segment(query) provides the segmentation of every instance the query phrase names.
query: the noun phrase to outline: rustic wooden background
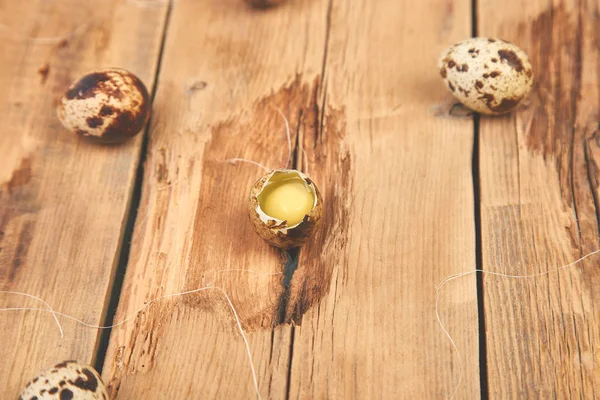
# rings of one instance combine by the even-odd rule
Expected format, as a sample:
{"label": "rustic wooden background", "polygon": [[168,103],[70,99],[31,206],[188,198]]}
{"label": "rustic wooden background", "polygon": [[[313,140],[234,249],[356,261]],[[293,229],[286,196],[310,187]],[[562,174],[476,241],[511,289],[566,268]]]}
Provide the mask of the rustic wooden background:
{"label": "rustic wooden background", "polygon": [[[473,274],[445,285],[439,310],[461,353],[463,366],[435,320],[435,285],[449,274],[481,269],[512,274],[533,274],[570,262],[600,247],[598,161],[600,157],[600,0],[293,0],[268,11],[255,11],[239,0],[0,0],[0,290],[26,292],[43,298],[57,310],[99,325],[120,321],[154,297],[212,284],[227,290],[248,334],[263,399],[430,399],[450,397],[463,374],[456,398],[594,398],[600,396],[600,258],[596,257],[550,276],[521,280]],[[66,334],[62,340],[50,314],[41,312],[0,312],[0,397],[16,398],[23,385],[39,370],[64,359],[77,359],[100,368],[111,395],[121,399],[249,399],[255,396],[244,345],[222,295],[208,292],[156,303],[127,325],[103,332],[60,318]],[[457,109],[438,76],[437,57],[446,46],[473,35],[497,36],[514,42],[529,53],[537,80],[531,97],[517,112],[501,117],[474,117]],[[307,169],[323,193],[326,206],[323,226],[310,243],[287,258],[254,235],[245,212],[248,190],[262,172],[251,164],[223,164],[224,159],[243,156],[274,168],[284,165],[287,145],[277,107],[289,118],[297,155],[305,148],[307,162],[296,156],[296,168]],[[147,131],[124,145],[107,147],[88,144],[63,129],[55,116],[56,99],[75,78],[88,71],[113,65],[134,71],[153,91],[153,115]],[[0,307],[40,307],[40,302],[3,292]],[[220,269],[250,269],[258,274]]]}

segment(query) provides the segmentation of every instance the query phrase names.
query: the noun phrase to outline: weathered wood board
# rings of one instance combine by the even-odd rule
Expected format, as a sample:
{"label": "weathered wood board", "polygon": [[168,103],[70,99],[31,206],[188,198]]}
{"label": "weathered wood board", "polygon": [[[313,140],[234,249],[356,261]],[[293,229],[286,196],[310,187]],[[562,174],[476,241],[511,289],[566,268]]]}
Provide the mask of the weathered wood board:
{"label": "weathered wood board", "polygon": [[[104,322],[128,218],[138,164],[143,161],[142,194],[115,323],[133,315],[133,322],[112,330],[107,351],[99,347],[99,332],[63,318],[64,339],[48,312],[0,312],[0,397],[13,398],[35,371],[67,358],[88,362],[106,356],[102,374],[112,396],[120,399],[209,398],[255,398],[247,352],[224,293],[230,297],[248,338],[261,397],[275,399],[449,398],[457,389],[456,398],[593,398],[600,393],[598,257],[548,276],[520,280],[484,275],[480,316],[475,274],[448,283],[441,291],[439,312],[460,353],[460,359],[437,323],[435,313],[436,285],[448,275],[481,269],[518,275],[535,274],[568,263],[600,247],[597,168],[600,109],[600,1],[594,0],[476,1],[460,0],[389,1],[289,0],[275,9],[254,10],[241,0],[116,0],[86,1],[0,0],[0,112],[0,290],[25,292],[42,297],[56,309],[96,325]],[[514,114],[474,121],[468,114],[452,114],[454,101],[442,84],[435,64],[445,46],[472,35],[472,17],[480,36],[500,36],[528,51],[537,77],[532,97]],[[55,100],[74,78],[97,67],[120,66],[137,74],[151,87],[158,83],[146,154],[141,154],[142,135],[122,146],[92,146],[62,129],[54,113]],[[258,165],[224,162],[232,157],[251,160],[272,168],[296,167],[309,173],[322,193],[325,204],[323,226],[306,246],[288,254],[272,249],[253,232],[246,211],[250,187],[264,172]],[[0,307],[44,306],[33,300],[0,292]],[[150,299],[203,287],[204,291],[163,300],[135,314]],[[292,161],[286,165],[288,146],[282,112],[291,126]]]}
{"label": "weathered wood board", "polygon": [[[598,25],[600,1],[530,1],[508,0],[499,8],[492,2],[480,2],[478,17],[479,35],[497,36],[516,43],[529,54],[536,74],[534,91],[528,104],[516,113],[500,118],[482,118],[480,132],[482,244],[483,269],[517,275],[536,274],[569,263],[598,248],[598,164],[599,150],[597,138],[599,124],[600,32]],[[496,277],[484,277],[487,368],[490,398],[593,398],[600,395],[600,334],[599,317],[600,282],[599,257],[593,257],[576,266],[540,278],[519,280]]]}
{"label": "weathered wood board", "polygon": [[[442,398],[453,394],[460,372],[457,358],[435,319],[435,286],[447,275],[475,268],[474,210],[471,165],[473,127],[471,118],[453,118],[448,115],[452,99],[439,84],[437,60],[442,50],[451,43],[470,35],[470,2],[458,1],[452,3],[437,1],[410,2],[334,1],[330,18],[329,45],[325,70],[323,130],[316,137],[306,136],[303,145],[309,150],[313,179],[326,184],[327,199],[332,203],[323,233],[323,245],[301,250],[298,277],[315,275],[305,286],[299,278],[292,287],[299,297],[321,278],[314,271],[331,270],[331,286],[326,297],[307,311],[301,325],[295,328],[290,389],[290,398]],[[440,313],[462,352],[464,380],[456,398],[473,398],[479,395],[477,303],[475,277],[471,276],[447,286],[441,297]],[[418,16],[426,16],[428,21],[426,25]]]}
{"label": "weathered wood board", "polygon": [[[93,69],[117,65],[137,73],[151,89],[157,64],[166,6],[140,7],[130,2],[102,0],[102,8],[92,1],[22,1],[2,0],[0,4],[0,115],[0,290],[26,292],[43,298],[56,309],[94,324],[102,324],[123,237],[140,149],[141,136],[122,146],[108,148],[88,144],[62,128],[55,114],[55,101],[75,78]],[[64,330],[63,340],[50,314],[39,312],[1,312],[0,320],[0,398],[15,398],[28,380],[39,371],[67,358],[92,363],[97,351],[99,332],[76,325],[72,321],[61,319]],[[19,296],[0,293],[0,307],[45,307],[41,303]]]}
{"label": "weathered wood board", "polygon": [[[250,186],[265,172],[251,164],[230,165],[222,160],[238,157],[256,161],[273,168],[283,167],[289,155],[283,121],[277,111],[278,107],[287,117],[292,127],[297,127],[302,110],[312,110],[323,59],[326,33],[327,3],[302,0],[264,13],[251,10],[241,1],[178,1],[173,4],[155,106],[158,110],[151,128],[141,205],[117,320],[134,311],[146,300],[165,294],[198,288],[210,284],[223,288],[229,295],[248,333],[263,395],[281,399],[286,394],[290,328],[288,324],[276,329],[279,303],[283,291],[281,275],[265,275],[280,272],[285,258],[254,234],[246,212]],[[220,292],[210,291],[157,303],[134,324],[113,331],[103,375],[112,393],[124,398],[198,397],[215,398],[245,398],[253,396],[254,390],[246,352],[225,299]],[[234,271],[230,269],[252,270],[260,274]]]}
{"label": "weathered wood board", "polygon": [[[460,373],[455,353],[434,319],[435,284],[451,273],[475,268],[475,235],[471,160],[473,129],[471,118],[452,118],[448,114],[452,101],[438,78],[436,58],[445,46],[470,34],[470,2],[462,1],[449,5],[445,2],[294,1],[266,12],[253,11],[239,1],[178,1],[173,3],[145,166],[143,195],[117,320],[124,319],[151,298],[213,284],[228,292],[247,332],[263,398],[357,398],[409,396],[427,399],[452,394]],[[103,375],[113,394],[123,398],[251,398],[255,395],[245,349],[223,295],[214,289],[156,303],[137,317],[135,323],[113,330]],[[263,172],[250,164],[229,165],[220,161],[239,156],[274,168],[282,167],[287,157],[287,145],[277,107],[289,118],[296,147],[296,167],[308,170],[323,193],[326,204],[325,224],[313,241],[300,250],[298,267],[286,287],[288,277],[273,274],[283,271],[284,257],[255,236],[245,214],[249,189]],[[479,395],[477,304],[475,278],[458,281],[441,297],[446,305],[440,312],[461,349],[465,377],[459,396],[469,398]],[[412,16],[429,14],[427,26]],[[309,163],[301,162],[304,148]]]}

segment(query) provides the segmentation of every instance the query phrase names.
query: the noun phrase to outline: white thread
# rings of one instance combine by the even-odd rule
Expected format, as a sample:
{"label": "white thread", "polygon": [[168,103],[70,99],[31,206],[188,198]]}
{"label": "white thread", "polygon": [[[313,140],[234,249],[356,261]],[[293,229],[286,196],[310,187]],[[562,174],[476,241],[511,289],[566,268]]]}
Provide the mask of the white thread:
{"label": "white thread", "polygon": [[288,120],[280,109],[276,107],[274,107],[279,114],[280,114],[284,121],[286,130],[286,134],[288,145],[288,157],[286,162],[283,168],[287,168],[291,161],[293,151],[292,148],[290,129]]}
{"label": "white thread", "polygon": [[228,295],[224,290],[219,288],[214,288],[220,290],[226,298],[232,311],[234,315],[240,332],[244,341],[250,365],[252,371],[252,375],[256,392],[257,399],[261,400],[261,396],[259,390],[258,382],[256,373],[251,352],[249,344],[242,328],[240,320],[234,307]]}
{"label": "white thread", "polygon": [[177,184],[178,184],[179,180],[179,179],[176,180],[166,185],[161,187],[157,187],[157,191],[160,191],[168,189],[172,187]]}
{"label": "white thread", "polygon": [[[284,121],[286,130],[286,136],[288,144],[288,157],[284,166],[284,169],[287,169],[291,161],[293,152],[292,146],[291,139],[290,129],[288,120],[280,109],[274,106],[270,106],[273,108],[280,114]],[[233,164],[237,162],[244,162],[252,164],[258,166],[262,168],[268,172],[272,171],[272,170],[257,162],[251,160],[240,158],[232,158],[224,161]]]}
{"label": "white thread", "polygon": [[81,325],[91,328],[98,329],[106,329],[118,327],[129,322],[141,312],[150,307],[153,303],[163,299],[196,293],[207,290],[218,290],[223,294],[234,316],[239,331],[243,339],[251,369],[254,386],[256,393],[257,399],[261,400],[256,372],[249,344],[241,324],[241,321],[227,293],[222,288],[216,287],[209,286],[184,292],[165,295],[151,300],[143,306],[123,320],[115,324],[108,326],[102,326],[89,324],[77,318],[67,314],[53,311],[50,307],[50,310],[43,308],[28,308],[24,307],[4,308],[0,308],[0,311],[39,311],[50,312],[53,314],[61,316],[74,321]]}
{"label": "white thread", "polygon": [[459,389],[463,379],[463,363],[461,354],[455,342],[443,323],[440,317],[438,308],[440,291],[445,284],[453,280],[478,272],[489,275],[515,279],[520,279],[533,278],[551,274],[552,273],[571,267],[596,254],[600,253],[600,249],[583,256],[570,264],[569,264],[539,273],[527,275],[512,275],[478,269],[466,272],[450,275],[444,279],[435,287],[436,293],[435,310],[437,321],[442,330],[450,341],[458,358],[460,372],[458,381],[452,394],[450,399],[454,399]]}
{"label": "white thread", "polygon": [[63,337],[63,330],[61,325],[56,315],[58,314],[53,310],[53,309],[47,302],[40,298],[36,296],[25,293],[12,291],[0,291],[0,293],[16,295],[27,297],[34,299],[41,302],[45,305],[47,306],[48,310],[52,315],[59,328],[61,340]]}
{"label": "white thread", "polygon": [[307,153],[302,145],[303,144],[300,144],[302,152],[303,152],[305,161],[304,169],[304,173],[307,175],[309,175],[309,168],[308,170],[309,161]]}
{"label": "white thread", "polygon": [[244,162],[252,164],[262,168],[263,169],[268,172],[269,172],[272,170],[257,162],[250,160],[239,158],[233,158],[231,159],[225,160],[222,162],[227,162],[234,165],[238,162]]}
{"label": "white thread", "polygon": [[[16,307],[4,308],[0,308],[0,311],[37,311],[50,312],[53,316],[59,328],[61,335],[63,339],[63,330],[57,316],[60,316],[74,321],[79,324],[89,328],[98,329],[109,329],[118,327],[129,322],[141,312],[147,309],[154,303],[167,298],[171,298],[196,293],[207,290],[218,290],[224,295],[235,319],[239,331],[243,339],[251,369],[254,386],[256,393],[257,399],[261,400],[262,398],[259,391],[258,380],[249,344],[241,323],[241,321],[233,304],[227,293],[222,288],[209,285],[208,286],[183,292],[164,295],[150,300],[144,305],[121,321],[115,324],[108,326],[103,326],[90,324],[70,315],[56,311],[46,302],[41,298],[26,293],[7,291],[0,291],[0,293],[19,295],[32,298],[41,302],[49,308]],[[257,275],[270,276],[281,275],[283,272],[273,273],[264,273],[251,270],[241,269],[222,269],[213,272],[228,272],[235,271],[252,273]]]}
{"label": "white thread", "polygon": [[13,36],[13,38],[30,41],[36,44],[48,45],[53,44],[58,44],[65,40],[70,38],[74,36],[82,31],[89,26],[90,22],[89,21],[82,24],[77,27],[72,31],[65,36],[43,37],[42,38],[32,37],[20,34],[10,27],[4,24],[0,23],[0,29],[7,31]]}

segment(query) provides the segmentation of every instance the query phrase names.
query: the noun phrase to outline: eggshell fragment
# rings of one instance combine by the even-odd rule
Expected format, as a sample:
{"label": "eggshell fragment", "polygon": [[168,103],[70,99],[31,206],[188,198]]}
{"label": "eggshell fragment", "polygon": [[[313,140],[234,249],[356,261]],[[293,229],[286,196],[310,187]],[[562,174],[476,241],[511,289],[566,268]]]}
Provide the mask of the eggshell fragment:
{"label": "eggshell fragment", "polygon": [[[311,179],[305,174],[296,170],[275,170],[264,175],[255,183],[251,189],[249,203],[249,218],[257,234],[262,237],[265,241],[273,246],[283,249],[288,249],[300,246],[305,243],[308,239],[320,225],[321,218],[323,211],[323,203],[319,190]],[[302,221],[292,226],[288,226],[287,221],[278,219],[268,215],[262,210],[259,197],[270,180],[278,178],[290,174],[294,174],[301,178],[313,192],[314,196],[314,204],[312,208]]]}
{"label": "eggshell fragment", "polygon": [[28,383],[20,396],[19,400],[30,400],[32,399],[41,400],[108,400],[108,393],[98,373],[91,366],[78,363],[77,361],[64,361],[41,373]]}
{"label": "eggshell fragment", "polygon": [[533,71],[527,54],[512,43],[493,38],[478,37],[469,39],[458,43],[445,50],[440,58],[439,65],[440,74],[446,85],[457,99],[466,106],[477,112],[490,115],[507,113],[514,109],[530,92],[533,84]]}
{"label": "eggshell fragment", "polygon": [[57,110],[57,116],[66,128],[88,140],[101,143],[119,143],[125,141],[139,133],[148,121],[150,116],[151,104],[150,96],[147,89],[141,80],[130,72],[122,69],[112,68],[89,73],[72,84],[61,98]]}

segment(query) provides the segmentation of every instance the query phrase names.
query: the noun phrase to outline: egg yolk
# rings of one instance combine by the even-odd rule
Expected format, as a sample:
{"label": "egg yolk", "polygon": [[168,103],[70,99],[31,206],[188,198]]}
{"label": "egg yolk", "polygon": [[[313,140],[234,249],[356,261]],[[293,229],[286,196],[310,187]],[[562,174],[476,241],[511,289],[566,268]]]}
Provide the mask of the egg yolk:
{"label": "egg yolk", "polygon": [[292,226],[297,224],[303,220],[306,214],[310,213],[314,204],[314,194],[307,185],[301,178],[296,176],[269,183],[263,190],[261,194],[261,209],[268,215],[278,219],[287,221],[288,226]]}

